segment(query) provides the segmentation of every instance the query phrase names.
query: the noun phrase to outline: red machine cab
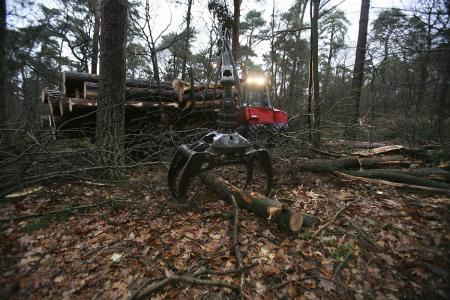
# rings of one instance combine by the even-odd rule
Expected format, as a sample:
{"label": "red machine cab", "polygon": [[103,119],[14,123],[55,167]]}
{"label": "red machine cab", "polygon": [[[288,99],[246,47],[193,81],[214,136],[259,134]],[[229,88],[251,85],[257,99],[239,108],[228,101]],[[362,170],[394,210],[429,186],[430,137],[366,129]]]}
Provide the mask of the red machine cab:
{"label": "red machine cab", "polygon": [[243,92],[242,90],[243,98],[241,101],[241,114],[238,118],[238,122],[247,127],[252,131],[252,129],[265,127],[271,131],[280,129],[287,123],[288,119],[287,113],[273,107],[271,89],[269,83],[268,85],[263,77],[248,77],[243,83]]}

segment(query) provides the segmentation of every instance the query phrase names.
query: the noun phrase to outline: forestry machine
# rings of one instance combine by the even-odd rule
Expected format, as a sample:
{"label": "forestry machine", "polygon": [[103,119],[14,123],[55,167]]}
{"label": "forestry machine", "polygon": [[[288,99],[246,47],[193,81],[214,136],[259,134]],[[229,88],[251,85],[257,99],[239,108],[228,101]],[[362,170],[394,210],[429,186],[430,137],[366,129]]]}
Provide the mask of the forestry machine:
{"label": "forestry machine", "polygon": [[[216,123],[219,129],[209,133],[197,142],[192,144],[183,144],[179,146],[172,160],[168,173],[168,186],[173,196],[179,200],[185,200],[189,185],[197,175],[217,167],[240,164],[246,167],[247,176],[245,186],[249,187],[252,182],[255,164],[258,163],[265,176],[264,193],[269,194],[273,181],[273,170],[270,156],[267,150],[251,143],[235,130],[241,123],[257,124],[258,118],[268,118],[266,114],[266,108],[252,106],[261,95],[270,96],[263,82],[248,83],[243,92],[237,73],[236,67],[229,43],[229,31],[222,24],[219,29],[220,79],[223,89],[223,98]],[[248,94],[245,103],[240,103],[241,110],[245,106],[241,115],[238,113],[233,94],[234,85],[240,98],[242,93]],[[261,98],[258,103],[264,103]]]}

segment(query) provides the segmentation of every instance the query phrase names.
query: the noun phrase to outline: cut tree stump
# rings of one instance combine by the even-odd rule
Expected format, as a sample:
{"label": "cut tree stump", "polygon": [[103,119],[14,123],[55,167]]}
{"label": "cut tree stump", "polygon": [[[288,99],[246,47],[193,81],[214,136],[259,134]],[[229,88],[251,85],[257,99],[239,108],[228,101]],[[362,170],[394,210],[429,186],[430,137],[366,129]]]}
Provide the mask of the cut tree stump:
{"label": "cut tree stump", "polygon": [[294,232],[298,232],[303,226],[306,227],[310,226],[315,222],[315,218],[312,216],[304,214],[297,210],[292,208],[286,208],[281,202],[267,197],[259,193],[242,190],[236,187],[224,179],[216,177],[210,173],[204,173],[199,175],[199,177],[204,184],[223,200],[229,203],[233,203],[232,196],[234,198],[239,208],[247,209],[262,217],[274,220],[279,225]]}

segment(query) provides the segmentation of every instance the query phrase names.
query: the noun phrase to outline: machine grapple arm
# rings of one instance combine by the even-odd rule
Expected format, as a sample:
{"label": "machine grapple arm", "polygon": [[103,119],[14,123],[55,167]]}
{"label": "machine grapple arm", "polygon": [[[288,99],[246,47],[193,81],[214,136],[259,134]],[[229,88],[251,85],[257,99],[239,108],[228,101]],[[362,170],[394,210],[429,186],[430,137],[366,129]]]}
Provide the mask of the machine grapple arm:
{"label": "machine grapple arm", "polygon": [[168,174],[168,186],[171,193],[174,198],[180,200],[185,200],[190,185],[197,175],[217,167],[229,165],[243,165],[246,167],[247,177],[245,182],[245,186],[249,187],[252,182],[255,162],[261,167],[265,177],[265,184],[262,192],[269,194],[273,183],[273,172],[271,160],[268,151],[253,144],[233,130],[236,128],[236,106],[233,97],[232,88],[236,85],[240,94],[240,83],[238,78],[233,56],[230,50],[228,30],[222,25],[219,30],[219,45],[221,62],[221,72],[220,79],[224,89],[224,93],[221,108],[218,114],[218,118],[217,123],[224,132],[212,131],[197,142],[192,144],[183,144],[179,146],[172,160]]}

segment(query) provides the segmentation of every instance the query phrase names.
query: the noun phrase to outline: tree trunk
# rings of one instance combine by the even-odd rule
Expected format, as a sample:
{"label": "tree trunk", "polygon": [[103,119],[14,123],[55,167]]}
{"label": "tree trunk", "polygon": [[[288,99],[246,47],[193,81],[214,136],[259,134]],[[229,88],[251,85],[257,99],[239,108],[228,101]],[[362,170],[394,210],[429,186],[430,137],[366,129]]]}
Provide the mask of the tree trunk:
{"label": "tree trunk", "polygon": [[364,168],[369,169],[379,168],[383,167],[396,165],[409,166],[412,162],[402,159],[385,159],[367,158],[359,159],[355,157],[347,157],[349,158],[333,159],[317,159],[301,161],[292,160],[290,163],[292,173],[305,172],[328,172],[344,170]]}
{"label": "tree trunk", "polygon": [[449,131],[445,126],[445,122],[450,114],[449,101],[449,93],[450,71],[450,49],[447,45],[447,52],[445,60],[442,67],[442,73],[440,77],[439,84],[439,98],[437,107],[438,127],[438,134],[441,141],[445,141],[446,137],[446,129],[448,134]]}
{"label": "tree trunk", "polygon": [[314,146],[319,146],[321,142],[320,123],[321,105],[319,89],[319,75],[318,68],[319,70],[318,51],[318,24],[319,12],[320,0],[313,0],[311,3],[313,6],[311,18],[311,55],[312,77],[312,100],[314,109],[313,118],[313,126],[312,141],[311,141]]}
{"label": "tree trunk", "polygon": [[[391,170],[392,172],[424,178],[432,180],[443,181],[449,183],[450,183],[450,172],[440,168],[411,168],[409,169],[399,169]],[[379,171],[381,170],[371,170],[374,171]],[[381,171],[386,171],[387,170],[383,170]]]}
{"label": "tree trunk", "polygon": [[[332,26],[329,44],[330,44],[325,69],[325,78],[323,84],[322,96],[325,100],[327,103],[328,89],[329,85],[331,85],[331,61],[333,56],[333,52],[334,52],[333,46],[335,31],[335,25],[333,24]],[[328,105],[329,103],[331,107],[332,106],[331,102],[326,104]]]}
{"label": "tree trunk", "polygon": [[229,203],[233,203],[232,198],[233,196],[239,208],[241,208],[249,210],[264,218],[272,219],[279,225],[294,232],[296,232],[300,230],[302,226],[310,226],[314,223],[315,218],[309,215],[304,215],[300,212],[294,209],[284,207],[282,203],[278,201],[265,196],[256,192],[244,191],[234,186],[225,180],[211,175],[210,173],[204,173],[199,175],[202,182],[223,200]]}
{"label": "tree trunk", "polygon": [[99,49],[99,42],[100,20],[100,8],[99,1],[102,1],[100,0],[92,0],[91,3],[94,14],[94,29],[92,43],[91,67],[91,73],[93,74],[97,74],[98,57]]}
{"label": "tree trunk", "polygon": [[342,173],[353,176],[369,178],[386,180],[394,182],[403,183],[412,185],[423,186],[440,189],[447,190],[450,192],[450,185],[446,183],[432,180],[398,172],[395,170],[370,170],[348,171],[348,170]]}
{"label": "tree trunk", "polygon": [[[358,38],[356,52],[351,91],[351,95],[350,97],[353,104],[353,110],[352,115],[351,122],[355,127],[358,123],[361,93],[362,83],[363,85],[364,66],[366,49],[367,33],[369,13],[370,4],[370,0],[362,0],[361,3]],[[356,135],[356,128],[352,128],[354,129],[347,130],[347,135],[355,137]]]}
{"label": "tree trunk", "polygon": [[182,73],[181,78],[182,80],[186,80],[186,69],[187,59],[189,51],[190,46],[191,30],[190,26],[191,20],[191,9],[193,0],[188,0],[188,6],[186,18],[186,30],[185,45],[183,53],[182,62]]}
{"label": "tree trunk", "polygon": [[97,116],[96,127],[96,143],[99,148],[104,150],[100,160],[100,165],[111,166],[109,176],[117,178],[120,174],[119,169],[115,168],[123,163],[123,154],[124,146],[123,142],[124,128],[124,104],[126,72],[126,58],[125,51],[127,31],[128,4],[127,0],[103,0],[101,7],[101,19],[102,21],[100,43],[101,43],[100,54],[100,81]]}
{"label": "tree trunk", "polygon": [[270,72],[271,80],[272,94],[272,98],[275,106],[277,102],[277,86],[276,82],[275,63],[275,54],[276,56],[275,44],[275,0],[273,3],[272,10],[270,27],[271,29],[270,51]]}
{"label": "tree trunk", "polygon": [[[292,66],[292,71],[289,79],[288,92],[289,98],[294,99],[297,97],[300,98],[297,92],[298,88],[297,89],[299,78],[297,70],[302,68],[299,67],[299,58],[301,58],[301,53],[302,49],[301,44],[301,34],[303,30],[298,30],[295,35],[295,51],[293,51],[294,55],[291,62]],[[299,29],[303,27],[304,20],[304,16],[307,8],[308,0],[304,0],[302,1],[298,1],[298,11],[299,15],[298,24],[297,24]],[[295,108],[296,105],[297,107],[297,103],[293,103]]]}
{"label": "tree trunk", "polygon": [[239,60],[239,44],[240,24],[240,12],[241,4],[242,0],[233,0],[234,6],[233,22],[232,35],[232,52],[235,62]]}
{"label": "tree trunk", "polygon": [[6,71],[5,62],[6,46],[6,0],[0,0],[0,124],[6,121],[6,90],[5,86],[6,82]]}
{"label": "tree trunk", "polygon": [[313,118],[312,117],[312,86],[313,82],[312,75],[312,58],[311,53],[310,51],[309,66],[308,87],[307,109],[307,116],[308,136],[308,140],[311,144],[312,140],[312,127],[313,129],[312,122]]}

